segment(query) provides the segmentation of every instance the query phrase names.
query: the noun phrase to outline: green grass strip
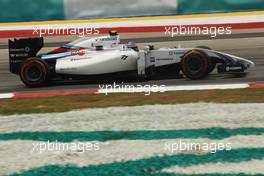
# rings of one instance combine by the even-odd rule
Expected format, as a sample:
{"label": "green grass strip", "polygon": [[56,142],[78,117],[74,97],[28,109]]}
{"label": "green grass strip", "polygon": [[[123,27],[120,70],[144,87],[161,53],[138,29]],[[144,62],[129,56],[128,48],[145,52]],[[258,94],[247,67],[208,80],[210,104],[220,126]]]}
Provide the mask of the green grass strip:
{"label": "green grass strip", "polygon": [[[136,160],[132,161],[116,162],[108,164],[103,164],[91,166],[84,167],[70,166],[51,165],[33,169],[20,173],[14,174],[11,176],[62,176],[103,176],[178,176],[183,174],[170,174],[162,173],[162,169],[174,166],[178,166],[183,167],[201,164],[222,162],[229,163],[238,163],[243,161],[258,160],[264,159],[264,148],[255,148],[253,149],[237,149],[229,151],[221,151],[217,153],[213,154],[198,155],[190,154],[180,154],[169,156],[157,156],[145,159]],[[221,175],[221,174],[215,174],[208,174],[208,176]],[[224,176],[232,176],[229,174],[222,174]]]}
{"label": "green grass strip", "polygon": [[157,104],[163,105],[168,104],[174,104],[197,103],[203,102],[214,103],[264,103],[264,88],[260,88],[258,89],[241,89],[219,90],[180,91],[176,91],[161,93],[154,93],[149,96],[144,96],[144,93],[126,94],[121,93],[119,94],[110,94],[107,96],[103,94],[87,95],[73,95],[65,96],[45,97],[18,99],[0,99],[0,114],[6,115],[10,115],[39,113],[62,112],[67,112],[73,110],[77,110],[91,108],[119,107],[128,106],[156,105]]}
{"label": "green grass strip", "polygon": [[238,128],[234,129],[224,128],[206,128],[204,129],[194,129],[172,130],[157,130],[153,131],[149,130],[143,131],[93,131],[87,132],[83,131],[75,132],[46,132],[42,131],[30,132],[22,132],[4,133],[0,134],[0,140],[4,141],[5,140],[23,140],[46,141],[71,142],[75,140],[82,141],[99,141],[120,140],[124,139],[125,140],[153,140],[168,139],[185,138],[190,139],[201,138],[218,139],[222,139],[238,135],[260,135],[264,134],[264,128]]}

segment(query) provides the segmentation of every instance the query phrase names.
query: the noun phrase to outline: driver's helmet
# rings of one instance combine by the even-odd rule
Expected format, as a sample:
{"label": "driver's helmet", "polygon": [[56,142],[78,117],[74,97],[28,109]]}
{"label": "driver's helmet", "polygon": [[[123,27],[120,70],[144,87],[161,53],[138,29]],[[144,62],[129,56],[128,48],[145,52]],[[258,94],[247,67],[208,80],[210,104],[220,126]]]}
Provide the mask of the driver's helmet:
{"label": "driver's helmet", "polygon": [[127,44],[127,48],[130,48],[136,51],[139,51],[138,46],[133,42],[128,42]]}
{"label": "driver's helmet", "polygon": [[119,33],[115,30],[111,30],[110,32],[109,30],[109,35],[112,36],[117,36],[118,34]]}

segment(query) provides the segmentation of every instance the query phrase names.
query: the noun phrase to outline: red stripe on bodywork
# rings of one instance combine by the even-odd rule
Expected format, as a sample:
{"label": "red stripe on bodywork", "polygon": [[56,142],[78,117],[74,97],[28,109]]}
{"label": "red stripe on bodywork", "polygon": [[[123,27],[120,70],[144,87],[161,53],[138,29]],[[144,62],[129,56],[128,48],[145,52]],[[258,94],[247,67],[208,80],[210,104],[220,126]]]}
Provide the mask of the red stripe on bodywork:
{"label": "red stripe on bodywork", "polygon": [[54,54],[58,53],[69,52],[73,50],[69,48],[65,48],[61,47],[62,48],[58,48],[53,50],[48,53],[49,54]]}
{"label": "red stripe on bodywork", "polygon": [[55,49],[49,52],[48,54],[54,54],[66,52],[75,52],[80,51],[80,52],[86,49],[81,47],[82,48],[67,48],[61,47],[56,49]]}
{"label": "red stripe on bodywork", "polygon": [[[165,27],[173,27],[178,26],[180,25],[176,25],[174,26],[145,26],[125,27],[104,28],[97,28],[100,32],[100,34],[104,34],[109,32],[111,30],[116,30],[120,33],[129,33],[150,32],[165,32]],[[264,28],[264,22],[256,22],[252,23],[239,23],[219,24],[210,24],[190,25],[182,25],[182,27],[209,27],[207,28],[214,27],[225,27],[223,28],[231,27],[233,31],[234,30],[239,29],[251,29]],[[1,30],[0,33],[0,38],[7,38],[26,37],[39,37],[39,35],[35,33],[33,35],[34,30],[33,29],[31,30]],[[56,33],[58,34],[53,35],[45,34],[42,36],[56,36],[71,35],[70,33],[66,33],[64,29],[61,29],[61,34]],[[83,34],[81,29],[80,28],[80,34]]]}

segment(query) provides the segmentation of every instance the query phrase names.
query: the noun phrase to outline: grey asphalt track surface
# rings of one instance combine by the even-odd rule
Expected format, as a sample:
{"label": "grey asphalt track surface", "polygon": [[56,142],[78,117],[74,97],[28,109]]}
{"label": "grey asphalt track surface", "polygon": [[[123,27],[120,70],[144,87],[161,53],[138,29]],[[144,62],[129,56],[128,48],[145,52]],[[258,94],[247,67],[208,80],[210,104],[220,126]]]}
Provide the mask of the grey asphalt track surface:
{"label": "grey asphalt track surface", "polygon": [[[161,37],[137,38],[126,39],[122,42],[132,41],[136,41],[141,48],[149,44],[155,45],[156,48],[163,47],[172,47],[179,46],[184,47],[207,46],[211,47],[213,49],[239,56],[252,60],[256,65],[256,67],[248,71],[248,73],[241,77],[237,77],[232,75],[218,74],[214,71],[211,75],[204,79],[195,81],[184,78],[174,79],[169,79],[165,78],[163,79],[139,82],[137,81],[133,81],[127,82],[127,84],[158,85],[187,85],[210,84],[246,83],[251,82],[264,82],[264,33],[249,33],[245,34],[235,34],[231,36],[223,36],[216,39],[212,39],[207,36],[202,36],[193,37],[189,36],[170,38]],[[108,81],[94,82],[87,81],[83,82],[65,83],[55,83],[47,87],[35,88],[29,88],[25,87],[18,76],[9,73],[8,52],[6,40],[0,39],[0,93],[30,91],[64,90],[71,89],[99,88],[99,84],[112,84]],[[60,38],[56,38],[56,41],[46,43],[41,52],[46,52],[57,46],[58,48],[65,41],[70,41],[71,39],[67,40],[67,37],[62,37]]]}

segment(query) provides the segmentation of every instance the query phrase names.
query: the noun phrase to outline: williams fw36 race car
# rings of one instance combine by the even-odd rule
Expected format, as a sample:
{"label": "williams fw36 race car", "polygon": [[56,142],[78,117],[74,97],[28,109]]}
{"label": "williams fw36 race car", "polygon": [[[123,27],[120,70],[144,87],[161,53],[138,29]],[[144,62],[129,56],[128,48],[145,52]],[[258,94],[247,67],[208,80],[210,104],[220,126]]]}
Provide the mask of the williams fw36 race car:
{"label": "williams fw36 race car", "polygon": [[194,80],[201,79],[207,76],[216,68],[219,73],[242,74],[249,68],[254,67],[254,63],[243,58],[220,52],[212,50],[206,47],[188,48],[161,48],[157,49],[153,46],[147,46],[141,51],[136,44],[132,42],[125,44],[120,44],[120,38],[116,31],[112,31],[106,36],[100,36],[89,38],[84,37],[58,48],[45,54],[37,54],[43,46],[43,38],[28,38],[9,40],[9,50],[10,72],[19,75],[21,79],[26,86],[33,87],[47,85],[49,82],[62,80],[89,79],[109,78],[129,76],[133,75],[139,77],[152,79],[161,75],[175,75],[176,78],[181,72],[186,78]]}

